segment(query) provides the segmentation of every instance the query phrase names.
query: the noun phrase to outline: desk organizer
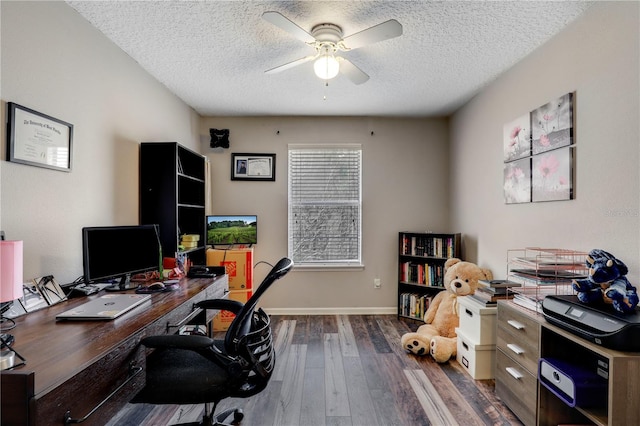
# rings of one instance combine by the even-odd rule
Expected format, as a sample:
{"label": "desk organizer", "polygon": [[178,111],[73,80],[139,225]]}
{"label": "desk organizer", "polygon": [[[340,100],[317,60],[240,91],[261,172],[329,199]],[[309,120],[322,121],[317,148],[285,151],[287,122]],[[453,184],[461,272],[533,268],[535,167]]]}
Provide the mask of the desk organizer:
{"label": "desk organizer", "polygon": [[607,381],[595,373],[561,360],[550,358],[541,358],[539,361],[539,379],[541,383],[561,400],[569,406],[592,407],[605,406],[607,402]]}

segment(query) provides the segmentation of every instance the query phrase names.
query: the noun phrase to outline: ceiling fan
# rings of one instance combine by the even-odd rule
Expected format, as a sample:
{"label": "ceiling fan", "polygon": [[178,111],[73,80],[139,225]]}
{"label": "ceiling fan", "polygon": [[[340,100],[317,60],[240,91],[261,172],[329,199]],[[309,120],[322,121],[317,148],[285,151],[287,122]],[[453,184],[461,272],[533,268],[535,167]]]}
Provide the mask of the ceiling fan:
{"label": "ceiling fan", "polygon": [[337,56],[336,52],[341,51],[345,52],[402,35],[402,25],[394,19],[389,20],[346,37],[343,37],[342,30],[339,26],[331,23],[324,23],[314,26],[309,33],[278,12],[272,11],[263,12],[262,18],[289,33],[315,49],[316,53],[265,71],[266,74],[278,73],[310,61],[315,61],[314,66],[315,73],[320,79],[327,80],[332,79],[340,72],[355,84],[363,84],[370,78],[367,74],[343,56]]}

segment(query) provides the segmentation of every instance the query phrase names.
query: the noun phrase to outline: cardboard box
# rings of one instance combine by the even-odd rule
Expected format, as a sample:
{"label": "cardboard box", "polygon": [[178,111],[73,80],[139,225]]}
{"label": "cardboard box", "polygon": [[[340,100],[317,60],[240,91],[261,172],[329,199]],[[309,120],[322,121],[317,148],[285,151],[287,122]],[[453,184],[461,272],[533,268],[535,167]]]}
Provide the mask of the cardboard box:
{"label": "cardboard box", "polygon": [[[214,317],[213,322],[213,331],[226,331],[235,317],[235,314],[231,313],[227,311],[221,311]],[[228,297],[231,300],[235,300],[244,303],[250,298],[252,294],[252,290],[236,290],[234,291],[230,291]]]}
{"label": "cardboard box", "polygon": [[253,248],[245,249],[231,249],[227,250],[215,249],[208,249],[206,255],[206,266],[224,266],[229,279],[229,290],[245,290],[252,289],[253,283]]}

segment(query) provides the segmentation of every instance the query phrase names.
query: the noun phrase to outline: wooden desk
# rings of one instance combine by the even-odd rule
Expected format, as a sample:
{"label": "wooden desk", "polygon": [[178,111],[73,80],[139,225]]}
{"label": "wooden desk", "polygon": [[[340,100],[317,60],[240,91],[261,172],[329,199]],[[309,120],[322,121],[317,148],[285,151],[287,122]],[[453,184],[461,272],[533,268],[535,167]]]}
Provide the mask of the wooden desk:
{"label": "wooden desk", "polygon": [[82,423],[88,425],[102,425],[109,419],[144,386],[145,351],[138,343],[145,336],[178,332],[179,327],[197,319],[197,323],[208,323],[216,313],[194,310],[194,304],[202,300],[226,297],[228,290],[228,277],[224,275],[213,279],[182,279],[178,291],[153,294],[151,301],[112,321],[55,321],[56,315],[100,295],[74,299],[16,318],[16,327],[9,332],[15,336],[14,348],[26,359],[26,365],[1,373],[1,422],[2,426],[19,425],[64,425],[66,417],[82,419],[111,394],[111,397]]}

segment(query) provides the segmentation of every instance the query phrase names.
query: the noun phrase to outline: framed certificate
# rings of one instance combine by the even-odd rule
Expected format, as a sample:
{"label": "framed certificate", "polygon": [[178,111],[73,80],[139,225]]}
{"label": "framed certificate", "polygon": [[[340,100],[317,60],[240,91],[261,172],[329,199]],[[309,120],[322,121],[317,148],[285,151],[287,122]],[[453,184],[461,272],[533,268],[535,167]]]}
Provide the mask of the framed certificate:
{"label": "framed certificate", "polygon": [[10,102],[8,104],[7,159],[12,162],[70,172],[72,165],[72,151],[73,125],[23,106]]}
{"label": "framed certificate", "polygon": [[231,180],[242,180],[265,181],[275,181],[275,154],[260,154],[238,153],[232,153],[231,174]]}

